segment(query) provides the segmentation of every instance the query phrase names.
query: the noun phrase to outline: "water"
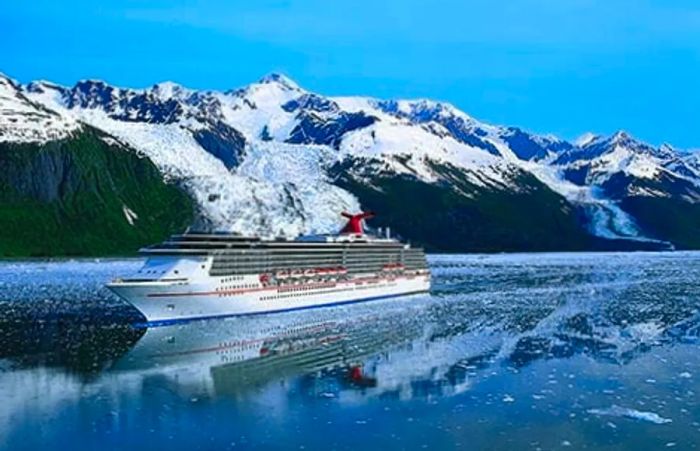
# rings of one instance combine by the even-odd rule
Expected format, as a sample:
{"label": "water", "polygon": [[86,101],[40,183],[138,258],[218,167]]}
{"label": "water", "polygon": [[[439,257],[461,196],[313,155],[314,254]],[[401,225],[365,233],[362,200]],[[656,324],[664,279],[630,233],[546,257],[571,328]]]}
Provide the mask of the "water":
{"label": "water", "polygon": [[102,283],[139,265],[139,261],[0,262],[0,448],[16,450],[64,446],[74,449],[154,449],[366,449],[697,449],[700,445],[700,253],[667,253],[659,254],[561,254],[470,256],[432,256],[434,287],[431,295],[258,317],[198,322],[146,330],[131,325],[140,321],[138,314],[103,290]]}

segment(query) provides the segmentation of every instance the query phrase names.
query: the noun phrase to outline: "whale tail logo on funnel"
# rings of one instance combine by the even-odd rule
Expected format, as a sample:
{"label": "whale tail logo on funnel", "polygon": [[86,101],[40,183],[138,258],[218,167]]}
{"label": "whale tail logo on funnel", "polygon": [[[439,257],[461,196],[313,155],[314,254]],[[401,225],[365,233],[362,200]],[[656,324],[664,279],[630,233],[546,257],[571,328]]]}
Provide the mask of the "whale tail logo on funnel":
{"label": "whale tail logo on funnel", "polygon": [[363,225],[363,220],[371,218],[375,216],[374,212],[362,212],[358,214],[351,214],[347,212],[342,212],[341,215],[349,220],[348,221],[345,226],[341,229],[340,234],[364,234]]}

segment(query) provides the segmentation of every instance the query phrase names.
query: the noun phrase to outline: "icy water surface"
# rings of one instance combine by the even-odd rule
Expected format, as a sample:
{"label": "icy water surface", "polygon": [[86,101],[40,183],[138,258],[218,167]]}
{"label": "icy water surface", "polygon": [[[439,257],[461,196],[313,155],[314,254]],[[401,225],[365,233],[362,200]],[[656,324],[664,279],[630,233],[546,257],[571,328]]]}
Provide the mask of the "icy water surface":
{"label": "icy water surface", "polygon": [[248,318],[194,322],[183,325],[145,329],[132,326],[140,321],[138,314],[104,290],[102,283],[139,265],[139,261],[0,262],[0,448],[13,450],[47,448],[84,449],[456,449],[697,449],[700,445],[700,253],[667,253],[663,254],[558,254],[430,257],[434,281],[432,295]]}

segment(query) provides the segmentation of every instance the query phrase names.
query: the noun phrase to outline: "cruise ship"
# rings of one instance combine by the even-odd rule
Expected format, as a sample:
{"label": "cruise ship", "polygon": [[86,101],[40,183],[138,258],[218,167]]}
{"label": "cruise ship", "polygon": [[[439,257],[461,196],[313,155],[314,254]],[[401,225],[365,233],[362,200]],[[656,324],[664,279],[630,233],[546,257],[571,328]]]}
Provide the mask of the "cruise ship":
{"label": "cruise ship", "polygon": [[430,288],[430,274],[423,249],[414,248],[391,237],[387,229],[384,235],[374,236],[364,232],[363,223],[372,213],[351,214],[341,213],[349,221],[338,234],[301,236],[292,240],[282,238],[271,240],[226,233],[186,233],[172,236],[165,242],[142,249],[141,253],[147,257],[144,266],[134,275],[112,281],[107,287],[140,311],[150,324],[161,324],[184,320],[268,313],[379,299],[427,292]]}

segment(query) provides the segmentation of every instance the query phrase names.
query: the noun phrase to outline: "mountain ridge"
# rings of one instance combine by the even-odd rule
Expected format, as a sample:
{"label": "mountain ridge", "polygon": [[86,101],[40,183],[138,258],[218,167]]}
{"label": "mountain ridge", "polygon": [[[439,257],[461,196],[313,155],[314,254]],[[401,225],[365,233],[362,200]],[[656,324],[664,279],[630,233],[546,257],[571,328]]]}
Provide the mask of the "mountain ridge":
{"label": "mountain ridge", "polygon": [[[448,103],[429,100],[386,100],[367,97],[330,97],[307,91],[285,75],[271,73],[251,85],[225,91],[195,90],[167,81],[142,89],[118,88],[97,80],[83,80],[68,88],[46,81],[7,85],[0,93],[0,119],[0,141],[27,141],[39,146],[51,141],[51,136],[17,135],[21,126],[7,121],[13,106],[1,92],[16,90],[16,95],[57,114],[65,129],[89,125],[135,149],[154,163],[166,181],[176,182],[197,204],[197,225],[271,237],[331,231],[339,226],[338,210],[356,210],[370,203],[390,209],[404,209],[399,198],[388,204],[368,193],[379,193],[390,186],[397,192],[429,192],[435,202],[447,194],[459,196],[447,204],[459,210],[493,206],[473,218],[502,231],[500,239],[505,243],[512,236],[541,236],[536,240],[502,248],[516,250],[606,248],[589,243],[600,239],[626,243],[623,247],[691,248],[700,244],[693,236],[699,228],[694,209],[700,198],[700,161],[695,154],[686,154],[666,145],[653,147],[622,131],[607,137],[591,136],[573,143],[550,135],[537,135],[516,127],[483,123]],[[566,233],[575,244],[545,237],[537,230],[518,230],[517,210],[510,207],[512,202],[527,203],[547,218],[537,226],[556,234],[552,224],[577,224]],[[657,227],[646,212],[647,199],[693,213],[680,229]],[[499,250],[498,238],[484,231],[484,246],[475,235],[462,245],[436,246],[430,242],[430,218],[424,218],[426,229],[421,242],[436,249],[467,251],[471,249]],[[412,229],[397,221],[390,225],[409,238]],[[448,230],[446,222],[458,229],[462,226],[450,219],[434,230]],[[386,216],[407,219],[393,211]]]}

